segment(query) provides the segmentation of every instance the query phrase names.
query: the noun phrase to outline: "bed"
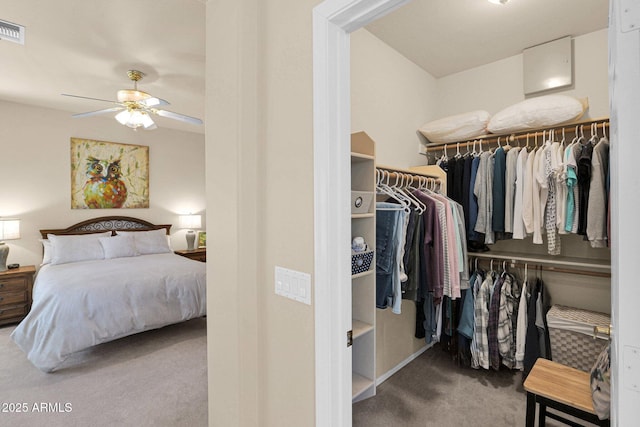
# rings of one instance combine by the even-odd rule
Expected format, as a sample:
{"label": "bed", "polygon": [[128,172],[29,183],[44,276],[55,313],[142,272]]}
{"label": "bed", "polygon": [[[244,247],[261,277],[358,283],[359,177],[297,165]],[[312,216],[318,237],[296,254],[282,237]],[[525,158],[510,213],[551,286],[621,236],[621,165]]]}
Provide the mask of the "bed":
{"label": "bed", "polygon": [[140,219],[119,216],[98,218],[82,222],[65,229],[40,230],[44,249],[43,260],[34,284],[32,306],[30,312],[11,334],[12,340],[26,353],[29,360],[43,372],[52,372],[59,368],[70,355],[96,345],[130,335],[206,315],[206,264],[173,254],[168,243],[169,225],[155,225]]}

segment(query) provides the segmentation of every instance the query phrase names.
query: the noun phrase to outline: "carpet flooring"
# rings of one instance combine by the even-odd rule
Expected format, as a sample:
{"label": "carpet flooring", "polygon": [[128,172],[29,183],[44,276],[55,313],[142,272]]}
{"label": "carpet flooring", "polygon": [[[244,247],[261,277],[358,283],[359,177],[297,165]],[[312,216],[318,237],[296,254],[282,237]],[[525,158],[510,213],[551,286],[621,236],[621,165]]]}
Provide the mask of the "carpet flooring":
{"label": "carpet flooring", "polygon": [[[478,370],[456,366],[449,355],[437,346],[425,352],[378,387],[376,397],[353,404],[353,427],[388,427],[392,426],[413,427],[509,427],[525,425],[526,395],[521,383],[521,373],[504,369],[497,371]],[[547,426],[563,425],[549,419]]]}
{"label": "carpet flooring", "polygon": [[207,383],[206,318],[198,319],[127,337],[77,353],[67,360],[64,368],[49,374],[41,372],[28,361],[25,354],[8,338],[15,326],[0,327],[0,426],[56,427],[89,426],[164,426],[171,427],[190,426],[207,426]]}

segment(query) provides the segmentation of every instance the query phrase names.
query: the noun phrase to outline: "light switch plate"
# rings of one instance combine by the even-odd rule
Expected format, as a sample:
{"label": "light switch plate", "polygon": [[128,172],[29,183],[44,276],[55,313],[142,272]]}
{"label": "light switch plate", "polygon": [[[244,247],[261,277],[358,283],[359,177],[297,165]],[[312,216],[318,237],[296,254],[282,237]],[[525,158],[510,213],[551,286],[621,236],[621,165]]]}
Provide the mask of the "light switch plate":
{"label": "light switch plate", "polygon": [[275,294],[286,297],[306,304],[311,306],[311,278],[310,274],[288,269],[277,266],[275,268]]}

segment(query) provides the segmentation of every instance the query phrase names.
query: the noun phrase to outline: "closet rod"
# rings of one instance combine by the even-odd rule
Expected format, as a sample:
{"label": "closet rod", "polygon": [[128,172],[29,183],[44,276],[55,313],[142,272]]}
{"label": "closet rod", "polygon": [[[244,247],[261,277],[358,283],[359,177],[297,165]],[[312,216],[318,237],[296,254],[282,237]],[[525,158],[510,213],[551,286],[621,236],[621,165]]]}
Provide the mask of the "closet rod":
{"label": "closet rod", "polygon": [[403,169],[399,168],[395,168],[381,165],[376,165],[376,169],[380,170],[385,172],[385,177],[387,173],[390,179],[397,179],[402,178],[403,175],[408,175],[421,178],[427,178],[433,181],[437,184],[441,184],[441,180],[439,176]]}
{"label": "closet rod", "polygon": [[[533,145],[536,137],[543,137],[545,134],[548,135],[550,130],[558,131],[561,133],[564,128],[565,134],[574,135],[577,127],[582,127],[585,133],[585,137],[589,138],[590,126],[595,123],[597,129],[609,128],[609,118],[603,118],[586,121],[549,127],[536,131],[522,131],[506,134],[491,134],[479,136],[470,140],[466,141],[442,143],[429,143],[426,147],[426,152],[437,151],[441,151],[452,146],[469,147],[475,143],[477,145],[478,141],[488,145],[497,144],[498,138],[510,143],[518,140],[525,141],[529,136],[529,146]],[[537,144],[541,145],[540,140]]]}
{"label": "closet rod", "polygon": [[589,268],[606,269],[610,269],[610,266],[589,264],[587,263],[544,260],[532,258],[525,258],[509,255],[502,255],[486,253],[469,253],[468,256],[471,260],[475,258],[484,261],[496,260],[497,261],[507,261],[510,267],[518,267],[522,268],[526,265],[529,267],[535,266],[544,271],[604,278],[610,278],[612,273],[603,271],[595,271],[573,268],[567,268],[563,266],[576,266],[584,265]]}

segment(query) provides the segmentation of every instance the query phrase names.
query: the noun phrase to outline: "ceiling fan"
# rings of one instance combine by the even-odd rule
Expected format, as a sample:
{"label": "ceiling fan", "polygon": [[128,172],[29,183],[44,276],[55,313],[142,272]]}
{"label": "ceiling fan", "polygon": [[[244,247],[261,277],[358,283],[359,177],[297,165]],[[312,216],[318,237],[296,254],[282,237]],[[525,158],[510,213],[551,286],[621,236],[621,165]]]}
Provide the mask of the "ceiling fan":
{"label": "ceiling fan", "polygon": [[157,128],[150,114],[152,114],[193,124],[203,124],[202,120],[200,119],[158,108],[158,107],[170,104],[167,101],[153,96],[137,89],[137,82],[143,78],[145,74],[137,70],[128,70],[127,75],[134,83],[134,89],[125,89],[117,91],[117,101],[112,101],[108,100],[68,94],[61,94],[65,96],[107,102],[117,105],[113,107],[89,112],[74,114],[71,116],[77,118],[93,116],[120,111],[115,117],[118,122],[135,130],[141,127],[148,130]]}

